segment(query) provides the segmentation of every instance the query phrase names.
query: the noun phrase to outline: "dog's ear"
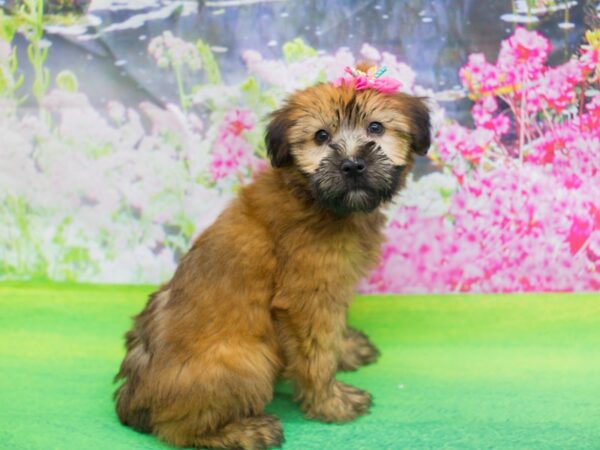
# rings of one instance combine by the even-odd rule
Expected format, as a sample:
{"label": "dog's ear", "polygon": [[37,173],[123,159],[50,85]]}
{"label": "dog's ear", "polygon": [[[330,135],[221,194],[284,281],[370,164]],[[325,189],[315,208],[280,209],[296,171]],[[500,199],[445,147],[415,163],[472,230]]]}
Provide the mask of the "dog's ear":
{"label": "dog's ear", "polygon": [[293,161],[291,156],[290,147],[287,136],[288,129],[292,123],[289,117],[289,108],[284,107],[270,114],[270,122],[267,127],[265,142],[266,142],[267,154],[271,161],[272,167],[282,167],[290,165]]}
{"label": "dog's ear", "polygon": [[402,105],[402,112],[409,120],[410,125],[411,145],[411,149],[417,154],[422,156],[426,155],[431,143],[431,126],[429,109],[424,98],[411,96],[403,93],[396,94]]}

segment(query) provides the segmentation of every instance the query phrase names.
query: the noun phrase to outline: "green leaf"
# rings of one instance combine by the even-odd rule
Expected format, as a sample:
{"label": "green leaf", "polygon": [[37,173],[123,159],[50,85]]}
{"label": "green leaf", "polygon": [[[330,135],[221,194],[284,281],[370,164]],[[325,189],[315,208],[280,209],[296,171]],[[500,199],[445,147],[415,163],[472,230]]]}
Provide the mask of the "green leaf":
{"label": "green leaf", "polygon": [[282,48],[285,61],[288,63],[298,62],[308,58],[317,56],[317,51],[313,48],[309,46],[300,38],[297,38],[292,41],[286,42]]}
{"label": "green leaf", "polygon": [[206,187],[214,187],[214,184],[209,173],[205,172],[199,172],[195,178],[195,183]]}
{"label": "green leaf", "polygon": [[10,70],[13,74],[17,72],[18,66],[18,55],[17,51],[13,51],[9,60],[9,68]]}
{"label": "green leaf", "polygon": [[221,75],[219,67],[217,62],[212,51],[207,43],[200,39],[199,39],[196,44],[199,53],[202,60],[203,66],[207,76],[208,82],[212,84],[219,84],[221,81]]}
{"label": "green leaf", "polygon": [[34,52],[35,48],[33,44],[29,44],[27,48],[27,53],[29,61],[33,64],[36,58]]}
{"label": "green leaf", "polygon": [[59,89],[66,92],[78,92],[78,81],[76,75],[72,72],[68,70],[63,70],[57,74],[56,79],[56,83]]}
{"label": "green leaf", "polygon": [[10,16],[6,15],[0,9],[0,39],[10,43],[13,39],[17,28],[14,18]]}
{"label": "green leaf", "polygon": [[258,84],[255,78],[253,77],[248,77],[240,86],[243,93],[252,96],[257,95],[261,92],[260,91]]}
{"label": "green leaf", "polygon": [[42,82],[43,84],[42,85],[44,89],[44,92],[47,91],[50,85],[51,79],[49,69],[45,68],[44,67],[42,74],[43,74],[42,77],[43,78]]}

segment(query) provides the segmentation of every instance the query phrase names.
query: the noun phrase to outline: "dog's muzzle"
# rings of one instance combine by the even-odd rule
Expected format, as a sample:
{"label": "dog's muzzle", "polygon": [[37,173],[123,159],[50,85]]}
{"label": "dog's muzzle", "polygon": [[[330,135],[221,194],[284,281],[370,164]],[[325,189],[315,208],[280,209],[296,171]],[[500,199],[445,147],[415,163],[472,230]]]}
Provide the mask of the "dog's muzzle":
{"label": "dog's muzzle", "polygon": [[383,152],[374,142],[369,142],[353,157],[346,156],[336,148],[334,153],[321,161],[319,168],[312,174],[308,176],[312,192],[315,198],[322,206],[342,217],[355,212],[370,212],[377,208],[382,202],[390,200],[398,189],[403,167],[395,166]]}

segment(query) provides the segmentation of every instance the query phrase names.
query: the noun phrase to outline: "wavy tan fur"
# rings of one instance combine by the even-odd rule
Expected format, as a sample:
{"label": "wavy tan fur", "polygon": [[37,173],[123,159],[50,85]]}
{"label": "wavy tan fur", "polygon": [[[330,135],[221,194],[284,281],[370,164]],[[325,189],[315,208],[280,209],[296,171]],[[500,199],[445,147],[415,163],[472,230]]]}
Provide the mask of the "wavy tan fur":
{"label": "wavy tan fur", "polygon": [[[284,438],[280,421],[263,410],[272,399],[274,382],[281,376],[294,380],[297,400],[307,417],[328,422],[346,422],[367,412],[372,401],[369,393],[336,380],[336,370],[354,370],[377,359],[378,351],[364,334],[347,327],[346,316],[357,283],[378,261],[385,221],[381,208],[400,187],[412,164],[413,152],[423,153],[429,144],[429,120],[425,104],[414,97],[340,88],[324,84],[293,94],[278,112],[274,113],[265,138],[274,167],[259,175],[254,182],[244,187],[211,227],[205,230],[183,257],[172,279],[153,294],[126,336],[127,353],[116,378],[124,380],[115,393],[117,412],[121,422],[143,432],[150,432],[176,447],[239,448],[253,450],[280,446]],[[339,160],[364,155],[369,165],[365,191],[344,192],[336,184]],[[386,127],[383,136],[368,136],[367,124],[375,119]],[[331,142],[319,147],[313,137],[320,128],[331,133]],[[339,208],[325,201],[334,194],[348,203]]]}

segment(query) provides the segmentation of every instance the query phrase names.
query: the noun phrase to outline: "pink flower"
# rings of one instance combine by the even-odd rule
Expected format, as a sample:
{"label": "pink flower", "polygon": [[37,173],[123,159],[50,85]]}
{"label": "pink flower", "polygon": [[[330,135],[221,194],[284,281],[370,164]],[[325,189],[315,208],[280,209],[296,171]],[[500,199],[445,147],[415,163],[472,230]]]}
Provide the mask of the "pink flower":
{"label": "pink flower", "polygon": [[588,75],[595,71],[600,63],[600,31],[596,30],[589,30],[585,33],[587,44],[582,46],[580,60],[583,68],[587,75]]}
{"label": "pink flower", "polygon": [[600,94],[596,94],[586,106],[586,108],[590,115],[591,116],[595,117],[600,118]]}
{"label": "pink flower", "polygon": [[469,137],[469,131],[465,128],[457,124],[452,124],[441,127],[438,137],[438,145],[437,149],[440,157],[444,162],[449,162],[459,154],[461,148],[464,148],[465,144]]}
{"label": "pink flower", "polygon": [[228,131],[235,135],[241,135],[243,131],[252,129],[255,124],[255,120],[251,112],[239,109],[234,109],[226,114],[224,118],[224,122],[226,125]]}
{"label": "pink flower", "polygon": [[486,149],[492,144],[495,135],[493,131],[483,128],[478,128],[473,131],[468,130],[455,124],[442,127],[438,136],[438,154],[443,161],[452,165],[458,164],[457,157],[472,164],[478,164]]}
{"label": "pink flower", "polygon": [[234,109],[225,115],[216,140],[209,171],[213,180],[216,181],[235,175],[240,175],[243,170],[256,165],[254,161],[253,150],[252,146],[247,142],[243,135],[244,131],[254,128],[255,120],[252,114],[248,111],[238,109]]}
{"label": "pink flower", "polygon": [[463,85],[470,93],[473,99],[477,99],[483,95],[489,95],[494,93],[500,89],[510,86],[514,78],[511,73],[503,73],[494,65],[487,62],[483,54],[470,54],[467,64],[460,69],[459,74]]}
{"label": "pink flower", "polygon": [[[580,250],[587,241],[594,230],[593,216],[591,217],[587,215],[575,215],[573,218],[567,239],[571,253],[574,254]],[[585,213],[587,211],[581,211]]]}
{"label": "pink flower", "polygon": [[558,67],[547,70],[536,87],[535,91],[547,108],[551,108],[558,112],[562,111],[572,104],[576,99],[575,88],[583,79],[583,75],[579,61],[572,60]]}
{"label": "pink flower", "polygon": [[518,27],[512,36],[502,42],[500,52],[498,58],[498,67],[505,72],[516,72],[521,76],[528,78],[536,75],[541,71],[550,51],[551,47],[549,40],[536,31],[529,31],[523,27]]}
{"label": "pink flower", "polygon": [[487,129],[493,132],[498,136],[501,136],[507,133],[510,129],[510,120],[506,115],[502,114],[494,115],[498,108],[497,102],[495,96],[485,96],[480,101],[476,102],[472,109],[472,115],[476,126],[478,127]]}
{"label": "pink flower", "polygon": [[594,263],[597,271],[600,273],[600,231],[596,230],[589,238],[589,241],[587,249],[587,255],[588,259]]}

